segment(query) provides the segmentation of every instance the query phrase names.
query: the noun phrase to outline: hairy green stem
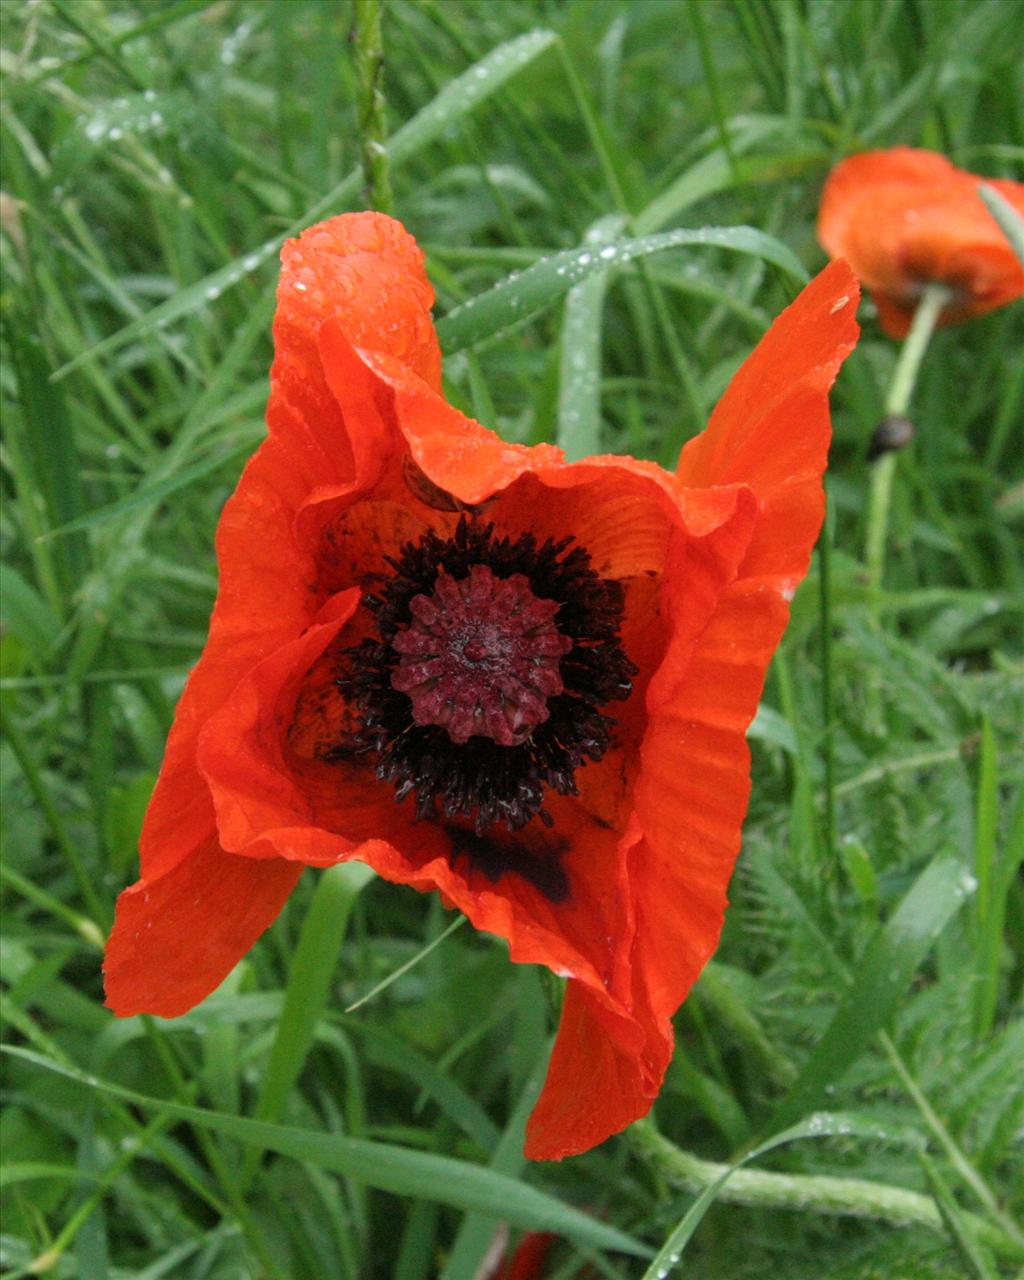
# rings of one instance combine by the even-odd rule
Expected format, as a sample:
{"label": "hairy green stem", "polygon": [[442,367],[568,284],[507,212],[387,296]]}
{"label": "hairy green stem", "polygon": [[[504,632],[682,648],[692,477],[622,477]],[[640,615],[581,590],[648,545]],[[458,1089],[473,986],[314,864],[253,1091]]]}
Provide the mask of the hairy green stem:
{"label": "hairy green stem", "polygon": [[[721,1187],[717,1197],[724,1202],[771,1208],[816,1212],[825,1215],[870,1218],[902,1226],[919,1226],[943,1234],[944,1223],[935,1202],[929,1197],[908,1190],[858,1179],[819,1175],[795,1175],[748,1169],[735,1169]],[[728,1174],[731,1166],[701,1159],[676,1147],[647,1121],[639,1121],[628,1132],[637,1149],[667,1181],[695,1192],[703,1190]],[[1012,1257],[1024,1259],[1024,1250],[998,1226],[967,1211],[963,1215],[979,1241]]]}
{"label": "hairy green stem", "polygon": [[392,194],[390,185],[385,112],[385,98],[382,87],[384,63],[381,23],[382,0],[354,0],[355,21],[353,34],[357,83],[357,102],[358,124],[361,141],[361,159],[366,193],[373,208],[385,213],[392,212]]}

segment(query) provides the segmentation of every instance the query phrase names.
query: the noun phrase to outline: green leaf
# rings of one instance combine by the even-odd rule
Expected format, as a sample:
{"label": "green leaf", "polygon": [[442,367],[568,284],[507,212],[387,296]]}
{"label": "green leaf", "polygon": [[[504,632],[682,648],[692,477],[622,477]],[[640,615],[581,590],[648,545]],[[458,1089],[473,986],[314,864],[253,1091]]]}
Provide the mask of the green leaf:
{"label": "green leaf", "polygon": [[[82,512],[80,466],[74,427],[62,389],[51,380],[48,354],[40,340],[16,324],[10,326],[10,344],[18,387],[18,397],[24,419],[23,440],[51,524],[69,523]],[[66,588],[76,585],[85,567],[85,550],[80,540],[74,540],[57,550]]]}
{"label": "green leaf", "polygon": [[881,928],[853,971],[849,989],[791,1089],[776,1109],[767,1128],[769,1133],[780,1131],[819,1105],[828,1087],[838,1081],[879,1031],[884,1029],[935,940],[976,886],[960,862],[952,858],[939,857],[923,871],[886,924]]}
{"label": "green leaf", "polygon": [[677,218],[689,207],[705,197],[727,188],[736,182],[735,158],[784,128],[787,122],[776,116],[753,116],[748,118],[736,117],[730,122],[732,157],[722,145],[714,149],[684,171],[651,201],[634,219],[635,229],[642,234],[650,234]]}
{"label": "green leaf", "polygon": [[743,227],[684,229],[639,238],[613,241],[598,249],[583,246],[546,257],[525,270],[515,273],[483,293],[457,306],[438,323],[437,331],[444,352],[450,354],[477,343],[514,324],[527,320],[594,274],[667,249],[697,246],[722,248],[763,258],[803,284],[808,276],[800,261],[782,242],[753,228]]}
{"label": "green leaf", "polygon": [[[502,1136],[491,1155],[490,1169],[518,1180],[526,1165],[523,1149],[526,1123],[543,1083],[550,1051],[550,1043],[545,1043]],[[454,1240],[441,1280],[475,1280],[499,1225],[497,1219],[472,1213],[464,1219]]]}
{"label": "green leaf", "polygon": [[6,1188],[21,1182],[39,1180],[88,1184],[99,1182],[99,1174],[73,1166],[47,1162],[10,1162],[0,1169],[0,1188]]}
{"label": "green leaf", "polygon": [[499,1131],[484,1109],[459,1083],[454,1076],[442,1070],[402,1038],[371,1022],[362,1022],[353,1017],[341,1019],[341,1025],[351,1030],[363,1040],[366,1057],[372,1063],[406,1077],[423,1092],[435,1100],[441,1109],[484,1151],[491,1151],[499,1140]]}
{"label": "green leaf", "polygon": [[410,958],[346,1008],[345,1013],[351,1013],[368,1003],[415,967],[466,922],[466,916],[459,915],[440,933]]}
{"label": "green leaf", "polygon": [[[570,461],[600,453],[601,405],[601,344],[604,298],[609,274],[606,269],[595,272],[569,291],[566,297],[562,328],[557,430],[556,440]],[[612,214],[593,225],[584,238],[583,247],[595,250],[607,244],[622,229],[623,218]]]}
{"label": "green leaf", "polygon": [[1000,869],[997,845],[999,785],[999,764],[996,744],[989,716],[982,717],[975,837],[975,874],[979,883],[975,906],[975,955],[976,979],[973,988],[973,1016],[975,1036],[979,1041],[989,1035],[994,1017],[997,997],[1005,902],[1005,898],[1000,892]]}
{"label": "green leaf", "polygon": [[650,1251],[637,1240],[560,1202],[549,1194],[511,1178],[460,1160],[379,1142],[253,1120],[144,1095],[20,1048],[2,1045],[3,1051],[34,1065],[138,1107],[159,1112],[230,1138],[338,1173],[364,1185],[399,1195],[426,1199],[467,1211],[498,1217],[520,1228],[553,1232],[602,1249],[614,1250],[638,1257],[649,1257]]}
{"label": "green leaf", "polygon": [[254,434],[228,449],[219,451],[194,465],[173,473],[160,481],[139,486],[135,491],[114,502],[89,512],[72,521],[51,530],[43,537],[47,539],[90,528],[147,505],[158,502],[219,468],[251,453],[263,434],[262,428],[258,434]]}
{"label": "green leaf", "polygon": [[747,730],[748,738],[767,742],[780,747],[789,754],[795,756],[799,753],[797,739],[791,723],[782,714],[762,702],[758,708],[757,713]]}

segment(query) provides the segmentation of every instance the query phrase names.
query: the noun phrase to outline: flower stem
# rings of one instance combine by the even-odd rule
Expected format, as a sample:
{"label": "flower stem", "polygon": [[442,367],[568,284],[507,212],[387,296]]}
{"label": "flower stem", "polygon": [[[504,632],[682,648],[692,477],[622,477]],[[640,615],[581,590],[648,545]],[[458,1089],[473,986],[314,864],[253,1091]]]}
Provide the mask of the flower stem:
{"label": "flower stem", "polygon": [[389,163],[386,145],[385,99],[382,86],[384,66],[381,15],[384,0],[354,0],[355,19],[353,32],[357,86],[358,127],[361,139],[361,158],[366,193],[372,208],[389,214],[393,208],[389,174]]}
{"label": "flower stem", "polygon": [[[901,1226],[920,1226],[942,1234],[944,1228],[941,1215],[932,1198],[912,1191],[859,1179],[809,1175],[797,1175],[738,1168],[721,1186],[717,1198],[728,1203],[875,1219]],[[639,1151],[669,1182],[693,1191],[702,1191],[728,1173],[730,1166],[703,1160],[677,1147],[646,1121],[639,1121],[631,1127],[629,1134]],[[1018,1245],[999,1226],[970,1212],[962,1213],[980,1241],[1011,1256],[1024,1257]]]}
{"label": "flower stem", "polygon": [[[885,402],[885,415],[889,417],[905,415],[909,406],[924,353],[942,310],[949,298],[949,291],[945,285],[934,283],[926,286],[922,294],[909,332],[900,353]],[[890,451],[883,454],[873,466],[870,482],[865,555],[867,572],[869,608],[873,617],[877,615],[883,576],[892,488],[897,456],[896,452]]]}

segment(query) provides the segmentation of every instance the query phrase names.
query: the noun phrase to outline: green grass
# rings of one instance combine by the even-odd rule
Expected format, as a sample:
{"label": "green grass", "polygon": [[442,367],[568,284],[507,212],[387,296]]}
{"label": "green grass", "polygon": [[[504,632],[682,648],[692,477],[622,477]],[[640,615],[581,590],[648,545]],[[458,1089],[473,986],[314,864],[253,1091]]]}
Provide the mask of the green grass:
{"label": "green grass", "polygon": [[[298,0],[44,0],[5,8],[3,39],[3,632],[0,659],[5,856],[0,959],[6,1026],[2,1265],[17,1276],[39,1258],[56,1277],[472,1280],[501,1222],[559,1233],[550,1274],[640,1277],[683,1250],[678,1273],[723,1280],[764,1277],[936,1280],[1020,1275],[1024,1098],[1024,897],[1022,459],[1024,305],[934,335],[913,392],[916,440],[897,457],[880,590],[865,572],[870,436],[882,413],[898,350],[863,307],[863,337],[836,387],[827,546],[801,591],[753,733],[754,793],[722,948],[677,1019],[679,1047],[651,1123],[565,1164],[524,1166],[520,1133],[549,1051],[555,992],[493,939],[460,928],[418,959],[451,923],[438,900],[345,873],[307,874],[280,920],[213,998],[177,1021],[115,1020],[102,1008],[99,951],[118,890],[134,878],[136,836],[183,679],[201,648],[216,584],[211,540],[219,509],[263,430],[277,244],[324,213],[364,207],[349,5]],[[912,142],[990,176],[1020,176],[1024,158],[1024,11],[1009,0],[489,0],[391,0],[384,12],[386,114],[394,208],[428,251],[452,400],[512,440],[633,453],[671,465],[770,320],[823,260],[812,233],[818,193],[829,166],[850,150]],[[797,1132],[720,1182],[729,1162],[793,1124]],[[633,245],[601,270],[582,259],[609,238]],[[356,1011],[345,1009],[408,961],[417,961]]]}

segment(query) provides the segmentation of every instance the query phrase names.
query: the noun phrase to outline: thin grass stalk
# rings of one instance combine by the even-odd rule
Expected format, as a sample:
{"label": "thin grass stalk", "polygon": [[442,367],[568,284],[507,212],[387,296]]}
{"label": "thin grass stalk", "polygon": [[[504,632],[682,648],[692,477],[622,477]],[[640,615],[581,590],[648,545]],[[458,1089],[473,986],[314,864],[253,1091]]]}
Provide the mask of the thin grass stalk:
{"label": "thin grass stalk", "polygon": [[387,134],[383,85],[384,55],[381,20],[382,0],[354,0],[354,56],[357,79],[357,117],[361,143],[361,160],[366,194],[372,208],[390,214],[393,208],[389,169],[389,159],[386,146]]}

